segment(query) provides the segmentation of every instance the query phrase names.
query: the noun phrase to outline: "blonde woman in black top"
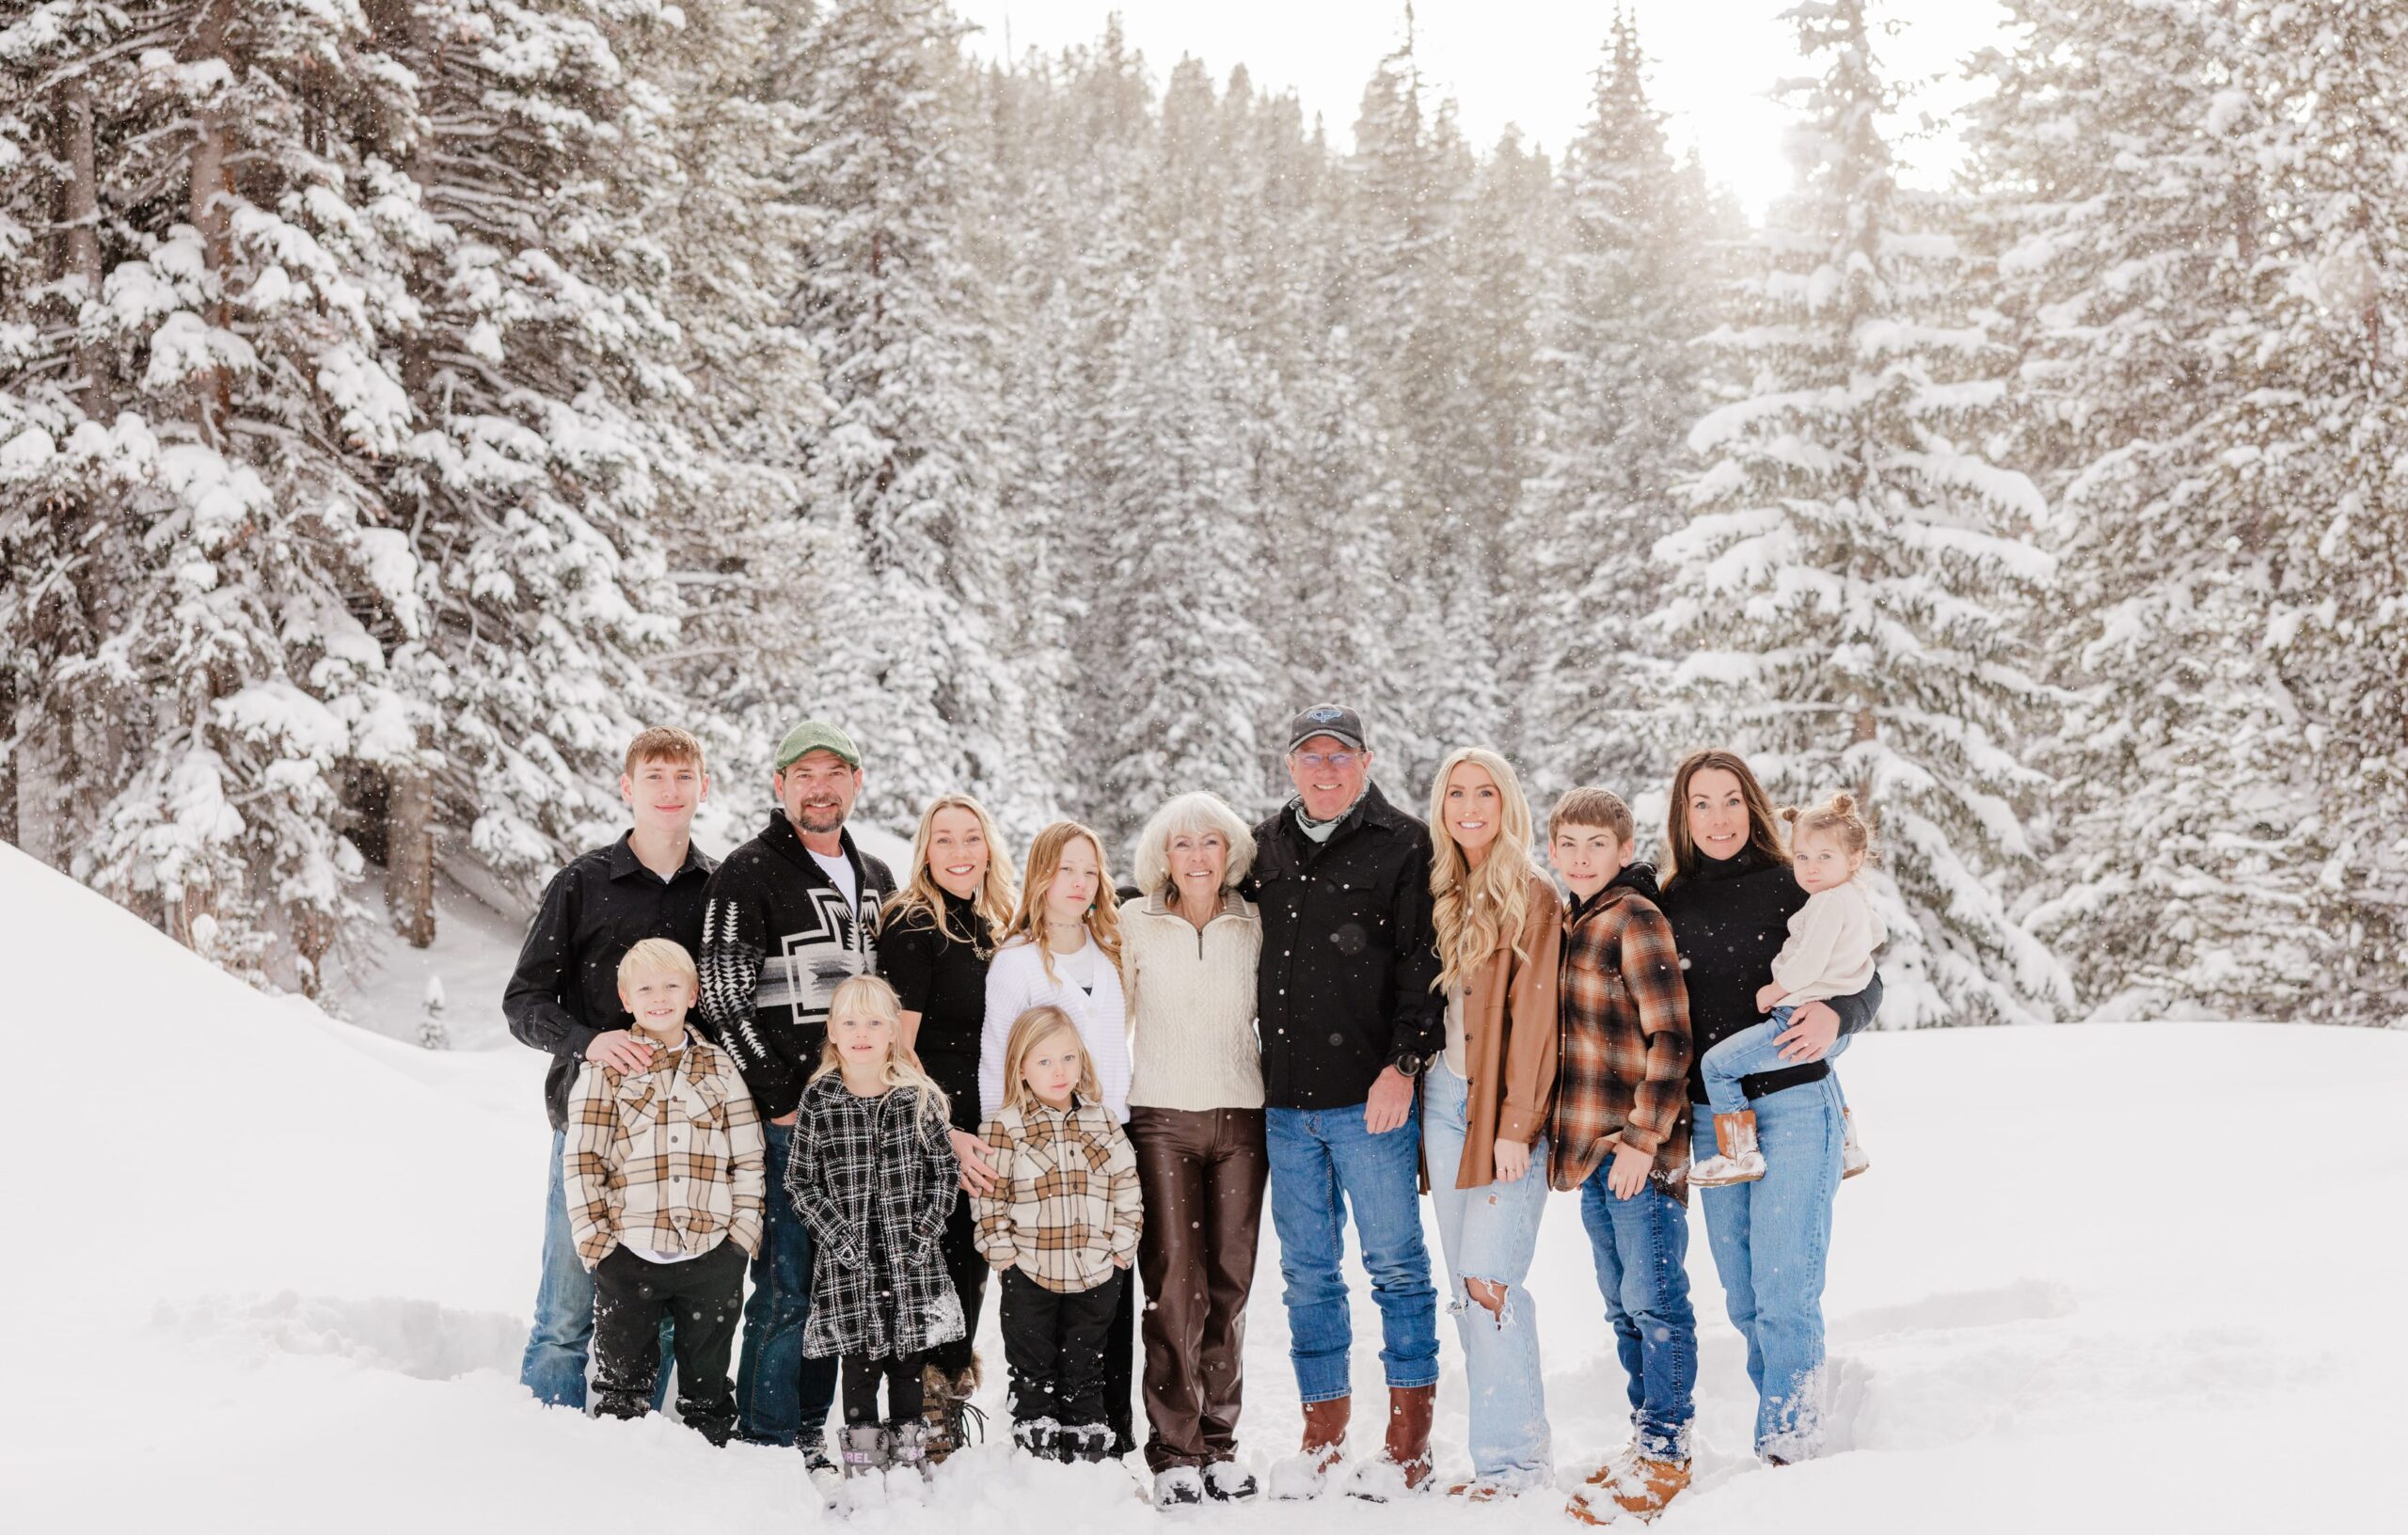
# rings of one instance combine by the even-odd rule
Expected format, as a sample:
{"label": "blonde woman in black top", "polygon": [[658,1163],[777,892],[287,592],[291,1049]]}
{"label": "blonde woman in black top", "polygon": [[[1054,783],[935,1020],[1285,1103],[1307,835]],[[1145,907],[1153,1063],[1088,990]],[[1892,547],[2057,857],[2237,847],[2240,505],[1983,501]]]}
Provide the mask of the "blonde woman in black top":
{"label": "blonde woman in black top", "polygon": [[965,1331],[959,1339],[932,1349],[924,1373],[930,1460],[941,1461],[960,1446],[968,1400],[979,1385],[980,1365],[974,1351],[989,1266],[976,1250],[968,1195],[991,1192],[993,1180],[979,1131],[978,1074],[987,971],[998,933],[1008,923],[1017,899],[1012,863],[990,815],[975,798],[950,793],[929,803],[918,821],[909,876],[884,909],[879,946],[879,971],[896,990],[902,1008],[900,1043],[947,1095],[951,1105],[951,1142],[960,1164],[963,1197],[955,1204],[941,1241],[944,1261],[964,1312]]}

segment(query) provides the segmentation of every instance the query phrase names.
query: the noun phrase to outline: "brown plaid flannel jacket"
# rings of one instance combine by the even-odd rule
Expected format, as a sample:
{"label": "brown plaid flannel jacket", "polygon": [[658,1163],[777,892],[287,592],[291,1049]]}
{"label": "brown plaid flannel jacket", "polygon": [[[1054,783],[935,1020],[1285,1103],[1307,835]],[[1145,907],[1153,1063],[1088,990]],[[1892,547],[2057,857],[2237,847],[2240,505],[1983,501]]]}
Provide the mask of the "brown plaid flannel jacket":
{"label": "brown plaid flannel jacket", "polygon": [[760,1248],[765,1211],[765,1139],[758,1116],[731,1055],[689,1030],[685,1046],[673,1052],[657,1050],[646,1069],[625,1075],[590,1061],[581,1066],[568,1103],[563,1168],[567,1210],[578,1256],[590,1271],[621,1243],[650,1252],[700,1254],[729,1239],[749,1255]]}
{"label": "brown plaid flannel jacket", "polygon": [[1552,1126],[1551,1181],[1558,1190],[1576,1189],[1617,1147],[1625,1144],[1655,1153],[1650,1178],[1668,1193],[1685,1200],[1689,1137],[1681,1132],[1687,1112],[1687,1078],[1692,1047],[1686,987],[1671,928],[1656,905],[1637,889],[1610,885],[1592,904],[1568,911],[1560,964],[1559,1074]]}
{"label": "brown plaid flannel jacket", "polygon": [[1063,1294],[1084,1293],[1111,1277],[1116,1255],[1134,1259],[1143,1225],[1142,1196],[1133,1147],[1106,1107],[1075,1097],[1069,1111],[1055,1111],[1039,1104],[1007,1109],[986,1124],[982,1136],[998,1162],[996,1193],[973,1197],[977,1249],[996,1267],[1016,1267],[1041,1287]]}

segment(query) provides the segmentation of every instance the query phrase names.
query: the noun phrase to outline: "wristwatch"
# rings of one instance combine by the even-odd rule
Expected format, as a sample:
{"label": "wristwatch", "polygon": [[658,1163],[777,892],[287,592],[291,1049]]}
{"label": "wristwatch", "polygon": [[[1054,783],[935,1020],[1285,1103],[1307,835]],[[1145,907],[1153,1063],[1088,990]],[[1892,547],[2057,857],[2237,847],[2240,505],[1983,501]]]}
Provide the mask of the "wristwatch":
{"label": "wristwatch", "polygon": [[1388,1064],[1402,1075],[1409,1079],[1417,1077],[1424,1071],[1430,1062],[1431,1056],[1406,1052],[1392,1057]]}

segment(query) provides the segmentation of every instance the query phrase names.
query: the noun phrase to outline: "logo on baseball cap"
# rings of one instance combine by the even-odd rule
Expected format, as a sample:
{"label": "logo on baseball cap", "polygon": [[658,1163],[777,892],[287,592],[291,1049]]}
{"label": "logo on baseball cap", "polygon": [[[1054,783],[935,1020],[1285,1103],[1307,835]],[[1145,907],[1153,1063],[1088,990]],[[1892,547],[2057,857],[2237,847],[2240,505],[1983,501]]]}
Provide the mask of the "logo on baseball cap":
{"label": "logo on baseball cap", "polygon": [[1293,752],[1307,740],[1317,736],[1328,736],[1357,751],[1366,750],[1366,744],[1359,717],[1352,709],[1330,704],[1320,704],[1307,708],[1292,717],[1289,729],[1290,738],[1288,750]]}

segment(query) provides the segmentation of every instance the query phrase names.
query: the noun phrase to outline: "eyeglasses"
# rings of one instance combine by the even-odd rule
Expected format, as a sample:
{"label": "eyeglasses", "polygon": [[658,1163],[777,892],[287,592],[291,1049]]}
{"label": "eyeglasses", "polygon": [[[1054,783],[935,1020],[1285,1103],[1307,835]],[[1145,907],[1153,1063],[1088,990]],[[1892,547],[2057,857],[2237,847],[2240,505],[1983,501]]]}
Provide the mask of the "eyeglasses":
{"label": "eyeglasses", "polygon": [[1298,752],[1294,759],[1306,769],[1315,771],[1325,769],[1343,771],[1349,770],[1366,754],[1353,752],[1340,752],[1332,753]]}

